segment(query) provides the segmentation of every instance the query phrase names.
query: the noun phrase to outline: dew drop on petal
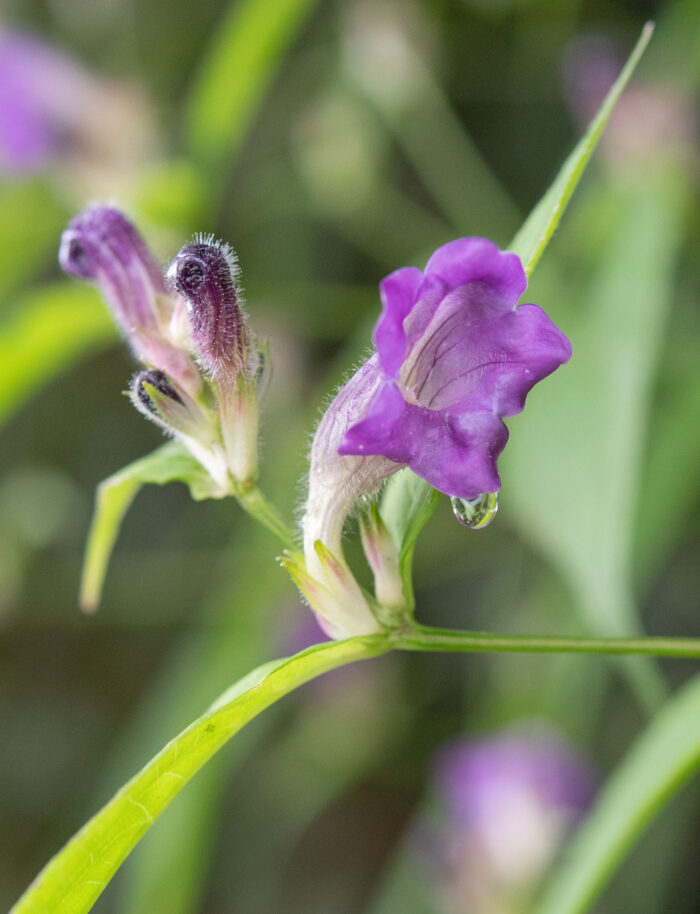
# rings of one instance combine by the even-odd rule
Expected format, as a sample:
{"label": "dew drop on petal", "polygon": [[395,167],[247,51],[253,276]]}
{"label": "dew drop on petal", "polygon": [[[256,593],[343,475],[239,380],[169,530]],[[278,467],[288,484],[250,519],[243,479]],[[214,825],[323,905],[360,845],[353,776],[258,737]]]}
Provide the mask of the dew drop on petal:
{"label": "dew drop on petal", "polygon": [[485,493],[472,499],[464,499],[452,496],[451,501],[454,515],[461,524],[471,529],[477,530],[488,526],[495,518],[498,508],[498,493]]}

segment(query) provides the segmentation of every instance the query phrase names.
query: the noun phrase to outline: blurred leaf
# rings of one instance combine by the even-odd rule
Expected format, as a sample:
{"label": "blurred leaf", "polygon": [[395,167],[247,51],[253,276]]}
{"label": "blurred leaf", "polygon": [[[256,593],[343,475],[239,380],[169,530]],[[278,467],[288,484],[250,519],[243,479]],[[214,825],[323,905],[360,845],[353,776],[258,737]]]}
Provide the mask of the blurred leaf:
{"label": "blurred leaf", "polygon": [[13,908],[10,914],[83,914],[90,909],[129,852],[195,773],[242,727],[266,708],[303,683],[339,666],[386,653],[390,646],[385,635],[374,635],[314,646],[292,657],[263,665],[225,692],[211,709],[173,740],[96,815],[74,837],[49,863]]}
{"label": "blurred leaf", "polygon": [[576,834],[566,852],[566,861],[547,887],[535,914],[584,914],[599,895],[608,880],[652,819],[671,797],[684,785],[700,766],[700,729],[697,725],[700,715],[700,677],[696,677],[668,701],[636,743],[603,789],[594,808]]}
{"label": "blurred leaf", "polygon": [[[0,185],[0,210],[3,216],[0,226],[0,301],[17,288],[35,272],[39,263],[55,261],[58,236],[66,221],[67,214],[46,185],[35,181]],[[3,301],[2,312],[7,307]]]}
{"label": "blurred leaf", "polygon": [[86,547],[81,583],[80,604],[85,611],[94,611],[99,604],[109,560],[124,517],[140,488],[147,483],[163,485],[173,481],[182,481],[189,486],[192,497],[196,500],[217,496],[211,491],[211,479],[199,462],[177,441],[169,441],[150,454],[130,464],[100,483],[97,489],[95,507]]}
{"label": "blurred leaf", "polygon": [[[596,271],[590,279],[571,278],[548,296],[570,315],[554,315],[570,334],[574,353],[572,361],[530,395],[525,419],[510,422],[514,433],[502,459],[504,486],[508,493],[508,503],[528,539],[538,543],[562,570],[572,589],[591,632],[622,636],[637,632],[638,625],[630,581],[630,558],[634,516],[651,389],[672,294],[672,278],[681,239],[682,197],[676,184],[648,174],[646,184],[634,188],[608,187],[604,196],[615,198],[618,219]],[[647,662],[624,663],[648,704],[658,699],[660,685]],[[595,223],[595,207],[582,215]]]}
{"label": "blurred leaf", "polygon": [[403,592],[408,608],[413,611],[415,603],[412,579],[412,563],[415,546],[419,533],[435,511],[441,494],[409,470],[403,469],[389,479],[382,494],[380,513],[399,550],[399,565],[403,586]]}
{"label": "blurred leaf", "polygon": [[519,255],[529,276],[549,242],[595,148],[620,96],[646,48],[653,32],[653,23],[647,23],[633,51],[618,78],[608,93],[601,107],[585,133],[560,170],[550,188],[531,213],[511,243],[510,249]]}
{"label": "blurred leaf", "polygon": [[[647,25],[644,30],[631,56],[586,133],[562,167],[551,187],[535,208],[513,240],[509,248],[519,255],[527,274],[531,273],[549,242],[595,148],[610,115],[651,36],[653,26]],[[431,488],[428,483],[415,477],[409,470],[393,477],[386,489],[393,504],[406,507],[409,512],[404,521],[405,531],[410,531],[412,541],[406,552],[405,568],[410,572],[412,550],[419,532],[430,516],[425,510]],[[404,550],[404,531],[400,531],[397,541]],[[557,427],[551,422],[550,428]]]}
{"label": "blurred leaf", "polygon": [[190,95],[187,108],[189,143],[196,156],[203,161],[218,163],[227,155],[232,157],[242,141],[277,67],[281,65],[286,51],[313,5],[314,0],[276,0],[272,3],[262,0],[237,0],[231,4],[224,20],[216,31]]}
{"label": "blurred leaf", "polygon": [[646,463],[640,485],[635,527],[635,547],[633,551],[636,578],[647,583],[670,551],[695,510],[696,504],[691,494],[697,490],[697,483],[700,478],[700,422],[700,376],[694,361],[687,371],[674,378],[654,415],[648,442]]}
{"label": "blurred leaf", "polygon": [[57,283],[32,292],[23,297],[11,316],[0,325],[0,425],[34,393],[85,354],[104,347],[116,338],[116,330],[97,293],[86,286],[64,283]]}
{"label": "blurred leaf", "polygon": [[[442,87],[433,75],[435,68],[426,64],[404,25],[399,9],[387,6],[377,11],[376,21],[358,16],[359,22],[352,28],[345,54],[347,79],[350,85],[390,129],[446,219],[462,234],[477,233],[494,236],[511,231],[520,220],[513,204],[455,112]],[[390,55],[391,67],[386,64]]]}

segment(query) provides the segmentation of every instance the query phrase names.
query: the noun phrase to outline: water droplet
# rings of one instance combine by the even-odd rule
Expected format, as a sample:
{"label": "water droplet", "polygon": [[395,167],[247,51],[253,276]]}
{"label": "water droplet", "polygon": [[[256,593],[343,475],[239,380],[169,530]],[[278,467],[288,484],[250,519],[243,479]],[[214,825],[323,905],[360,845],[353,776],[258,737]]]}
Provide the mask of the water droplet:
{"label": "water droplet", "polygon": [[461,524],[471,529],[481,529],[489,525],[495,517],[498,509],[498,493],[485,493],[472,499],[464,499],[456,497],[451,498],[454,515]]}

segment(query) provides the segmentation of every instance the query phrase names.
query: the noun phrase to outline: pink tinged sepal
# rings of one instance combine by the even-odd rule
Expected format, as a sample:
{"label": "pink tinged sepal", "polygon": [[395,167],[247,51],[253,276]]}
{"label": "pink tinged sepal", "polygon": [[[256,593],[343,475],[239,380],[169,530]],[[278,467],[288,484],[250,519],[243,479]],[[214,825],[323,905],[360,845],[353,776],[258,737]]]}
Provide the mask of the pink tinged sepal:
{"label": "pink tinged sepal", "polygon": [[372,502],[367,510],[360,516],[360,527],[361,539],[365,555],[374,575],[375,589],[375,596],[378,604],[392,615],[400,619],[407,610],[400,570],[400,559],[397,547],[379,512],[376,502]]}
{"label": "pink tinged sepal", "polygon": [[314,575],[308,569],[309,561],[299,554],[287,554],[281,563],[286,569],[316,614],[320,625],[328,636],[336,640],[359,635],[376,633],[382,630],[359,586],[344,561],[338,559],[319,539],[314,545],[313,557]]}

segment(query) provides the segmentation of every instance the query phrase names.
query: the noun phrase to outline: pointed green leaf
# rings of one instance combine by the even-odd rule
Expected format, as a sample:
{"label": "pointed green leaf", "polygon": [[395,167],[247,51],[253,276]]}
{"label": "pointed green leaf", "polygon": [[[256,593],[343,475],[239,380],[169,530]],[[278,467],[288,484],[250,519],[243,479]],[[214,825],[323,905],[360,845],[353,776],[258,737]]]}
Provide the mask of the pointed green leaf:
{"label": "pointed green leaf", "polygon": [[104,806],[48,864],[13,908],[9,914],[84,914],[90,909],[130,851],[195,773],[241,728],[266,708],[300,685],[332,669],[354,661],[378,656],[389,651],[389,641],[386,635],[373,635],[314,646],[292,657],[264,665],[232,687],[201,717],[172,741]]}
{"label": "pointed green leaf", "polygon": [[511,243],[510,249],[520,256],[529,277],[551,238],[587,165],[619,98],[648,44],[654,29],[653,23],[647,23],[633,51],[618,78],[608,93],[601,107],[585,133],[563,165],[549,189],[531,213]]}
{"label": "pointed green leaf", "polygon": [[193,498],[199,500],[210,497],[219,497],[212,490],[210,478],[204,469],[179,441],[170,441],[148,455],[128,465],[102,482],[97,489],[95,507],[87,542],[80,589],[80,605],[86,612],[94,611],[98,607],[109,560],[124,517],[140,488],[147,483],[163,485],[177,480],[188,484]]}
{"label": "pointed green leaf", "polygon": [[547,887],[535,914],[583,914],[589,910],[609,879],[652,819],[700,767],[700,677],[696,677],[669,700],[638,740],[601,793],[592,811],[575,836],[566,853],[566,861]]}

